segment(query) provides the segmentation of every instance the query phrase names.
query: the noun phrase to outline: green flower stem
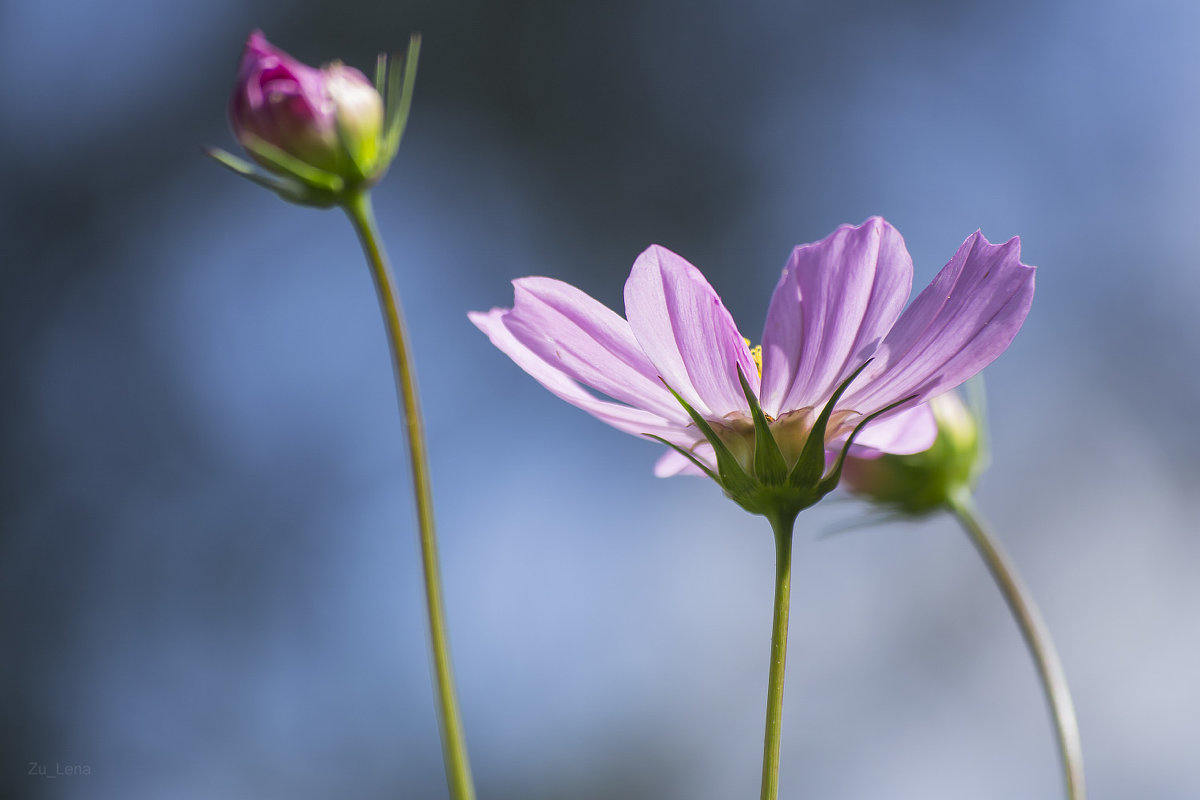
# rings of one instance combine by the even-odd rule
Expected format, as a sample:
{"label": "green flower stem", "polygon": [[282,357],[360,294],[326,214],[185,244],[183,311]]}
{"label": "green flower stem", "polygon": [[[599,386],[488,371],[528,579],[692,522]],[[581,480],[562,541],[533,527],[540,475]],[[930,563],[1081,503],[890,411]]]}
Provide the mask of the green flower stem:
{"label": "green flower stem", "polygon": [[776,573],[770,663],[764,743],[761,800],[776,800],[778,793],[778,781],[783,698],[790,598],[791,559],[795,514],[788,516],[769,516],[776,543]]}
{"label": "green flower stem", "polygon": [[1080,738],[1077,720],[1064,671],[1046,626],[1026,587],[1022,583],[1010,559],[984,525],[969,493],[963,492],[949,501],[950,507],[970,537],[992,575],[1019,627],[1034,660],[1054,721],[1059,750],[1062,758],[1068,800],[1084,800],[1086,796]]}
{"label": "green flower stem", "polygon": [[359,238],[370,266],[387,328],[397,383],[401,413],[406,425],[414,493],[418,518],[425,593],[439,707],[440,726],[447,779],[453,800],[474,800],[475,794],[456,693],[450,657],[438,561],[432,499],[422,421],[417,392],[397,288],[381,244],[369,196],[366,192],[349,194],[344,201],[344,208]]}

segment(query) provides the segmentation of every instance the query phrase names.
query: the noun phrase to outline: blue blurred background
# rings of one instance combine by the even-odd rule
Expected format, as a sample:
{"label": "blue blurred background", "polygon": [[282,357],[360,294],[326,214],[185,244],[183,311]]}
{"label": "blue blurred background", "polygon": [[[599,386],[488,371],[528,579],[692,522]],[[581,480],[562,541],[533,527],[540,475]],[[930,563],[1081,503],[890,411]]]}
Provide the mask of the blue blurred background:
{"label": "blue blurred background", "polygon": [[[922,286],[977,227],[995,242],[1019,233],[1025,262],[1040,266],[1034,310],[1014,345],[988,372],[995,459],[979,498],[1044,608],[1076,694],[1093,798],[1200,798],[1200,551],[1197,213],[1200,203],[1200,5],[1187,1],[684,3],[200,2],[17,0],[0,6],[2,203],[0,607],[0,711],[4,720],[0,796],[30,798],[444,798],[425,639],[414,518],[388,355],[371,282],[345,218],[285,204],[202,158],[200,145],[232,146],[223,115],[243,39],[253,27],[309,63],[339,58],[364,68],[419,29],[426,36],[409,134],[375,201],[408,308],[430,439],[454,652],[480,798],[741,798],[757,796],[774,552],[768,529],[699,478],[653,479],[657,446],[617,433],[549,395],[487,343],[464,313],[511,302],[510,278],[539,273],[571,281],[617,309],[632,259],[651,241],[670,247],[704,269],[747,335],[758,339],[770,291],[792,246],[881,213],[904,233]],[[946,519],[821,536],[868,515],[858,503],[829,501],[802,515],[796,551],[781,796],[828,798],[1059,798],[1054,744],[1037,681],[1014,625],[965,537]],[[30,765],[88,767],[90,776],[29,777]]]}

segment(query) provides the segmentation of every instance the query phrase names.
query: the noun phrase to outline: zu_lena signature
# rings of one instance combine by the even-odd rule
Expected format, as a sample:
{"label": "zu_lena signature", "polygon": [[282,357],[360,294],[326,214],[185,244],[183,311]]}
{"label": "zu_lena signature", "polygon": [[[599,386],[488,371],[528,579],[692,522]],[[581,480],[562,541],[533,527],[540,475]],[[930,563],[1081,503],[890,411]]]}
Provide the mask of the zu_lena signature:
{"label": "zu_lena signature", "polygon": [[74,776],[91,776],[91,765],[54,762],[52,770],[48,764],[35,761],[29,761],[27,775],[48,778]]}

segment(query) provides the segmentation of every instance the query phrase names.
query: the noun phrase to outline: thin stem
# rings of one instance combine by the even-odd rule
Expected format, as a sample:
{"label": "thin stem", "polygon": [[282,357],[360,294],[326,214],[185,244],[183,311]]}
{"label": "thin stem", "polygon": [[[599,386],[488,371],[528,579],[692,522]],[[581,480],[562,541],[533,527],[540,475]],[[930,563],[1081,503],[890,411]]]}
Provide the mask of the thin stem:
{"label": "thin stem", "polygon": [[775,537],[776,547],[776,573],[770,662],[764,742],[761,800],[776,800],[778,793],[778,781],[783,699],[790,599],[790,581],[793,529],[795,514],[788,517],[769,517]]}
{"label": "thin stem", "polygon": [[1068,800],[1084,800],[1086,795],[1080,737],[1076,715],[1063,668],[1053,644],[1048,629],[1028,591],[1021,581],[1011,560],[985,526],[969,494],[963,493],[950,501],[950,507],[970,537],[992,575],[1019,627],[1035,663],[1054,722],[1059,750],[1062,759]]}
{"label": "thin stem", "polygon": [[439,570],[432,498],[421,414],[397,287],[386,259],[376,225],[369,195],[364,192],[349,195],[343,206],[359,238],[370,266],[387,328],[400,401],[400,410],[406,426],[414,494],[419,524],[419,534],[428,618],[439,708],[439,719],[448,784],[452,800],[474,800],[475,794],[458,705],[450,656]]}

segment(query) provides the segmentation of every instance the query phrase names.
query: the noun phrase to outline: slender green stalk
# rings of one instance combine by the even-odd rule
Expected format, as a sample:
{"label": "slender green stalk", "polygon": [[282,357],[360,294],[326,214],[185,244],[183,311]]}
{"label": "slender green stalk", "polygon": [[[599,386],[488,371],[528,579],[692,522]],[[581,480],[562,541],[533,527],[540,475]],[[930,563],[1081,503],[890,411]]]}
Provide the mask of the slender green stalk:
{"label": "slender green stalk", "polygon": [[1022,583],[1010,559],[986,528],[968,492],[963,492],[949,500],[950,507],[970,537],[992,575],[1019,627],[1035,663],[1055,725],[1057,740],[1062,760],[1068,800],[1084,800],[1086,796],[1080,736],[1075,712],[1064,671],[1046,626],[1026,587]]}
{"label": "slender green stalk", "polygon": [[438,562],[432,498],[421,414],[397,287],[383,251],[369,196],[366,192],[350,194],[343,206],[359,238],[371,269],[387,329],[397,382],[401,414],[406,425],[414,493],[419,525],[419,534],[429,627],[439,708],[439,719],[447,778],[452,800],[474,800],[475,794],[458,705],[450,656]]}
{"label": "slender green stalk", "polygon": [[761,800],[776,800],[778,793],[778,779],[784,684],[790,598],[791,557],[795,514],[788,517],[769,517],[775,537],[776,547],[776,573],[770,662],[764,742]]}

